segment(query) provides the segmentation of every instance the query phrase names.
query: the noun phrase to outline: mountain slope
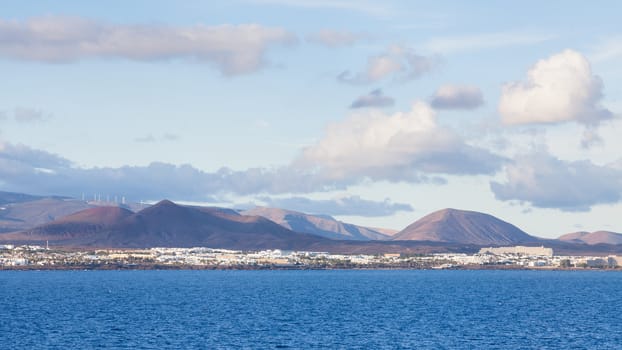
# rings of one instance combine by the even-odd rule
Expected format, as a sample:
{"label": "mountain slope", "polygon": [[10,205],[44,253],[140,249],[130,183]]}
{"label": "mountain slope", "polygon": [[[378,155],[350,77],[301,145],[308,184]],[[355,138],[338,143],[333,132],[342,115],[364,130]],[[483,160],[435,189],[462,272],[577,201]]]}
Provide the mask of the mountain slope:
{"label": "mountain slope", "polygon": [[169,201],[164,200],[135,214],[120,208],[96,208],[74,214],[24,233],[7,237],[14,240],[25,239],[30,240],[45,239],[57,245],[74,246],[145,248],[152,247],[186,247],[199,246],[234,249],[297,249],[323,243],[326,239],[311,235],[293,232],[263,217],[237,215],[217,210],[205,210],[177,205]]}
{"label": "mountain slope", "polygon": [[311,215],[299,212],[276,208],[260,207],[255,208],[241,212],[244,215],[252,215],[264,217],[276,223],[294,231],[316,235],[332,239],[351,240],[389,240],[389,236],[378,231],[369,228],[341,222],[331,217]]}
{"label": "mountain slope", "polygon": [[107,207],[103,206],[83,210],[69,215],[62,218],[35,228],[29,231],[30,235],[35,237],[40,236],[44,236],[49,240],[73,238],[83,238],[84,235],[91,234],[95,234],[101,230],[114,225],[134,214],[130,210],[120,207]]}
{"label": "mountain slope", "polygon": [[[376,254],[394,252],[413,254],[426,254],[442,252],[477,252],[482,243],[467,244],[454,240],[450,242],[431,239],[430,234],[424,237],[428,241],[412,240],[375,241],[333,240],[313,235],[294,232],[262,217],[241,215],[237,213],[216,208],[201,209],[180,206],[168,201],[163,201],[136,214],[120,207],[102,207],[85,210],[40,226],[35,229],[19,233],[0,234],[0,241],[13,244],[32,244],[43,245],[47,242],[56,247],[138,248],[161,247],[187,247],[198,246],[242,250],[284,249],[355,254]],[[568,255],[589,254],[593,255],[616,254],[622,249],[622,245],[593,245],[555,240],[539,240],[524,233],[513,226],[484,214],[470,212],[462,213],[450,212],[444,214],[451,217],[444,220],[450,222],[461,214],[468,217],[502,222],[501,228],[511,231],[517,229],[520,233],[512,237],[520,241],[505,244],[546,245],[554,248],[556,252]],[[459,226],[461,230],[475,231],[485,226],[480,222],[476,224]],[[486,239],[485,245],[493,245],[501,240]],[[497,225],[491,225],[488,229],[492,230]]]}
{"label": "mountain slope", "polygon": [[34,200],[21,202],[15,202],[8,204],[2,206],[0,212],[0,232],[8,232],[26,230],[42,224],[50,222],[70,214],[92,207],[92,206],[83,201],[69,199],[53,198],[43,198]]}
{"label": "mountain slope", "polygon": [[583,243],[591,245],[600,244],[622,244],[622,234],[608,231],[604,231],[588,232],[582,231],[578,232],[566,234],[559,237],[558,240],[569,242],[579,243]]}
{"label": "mountain slope", "polygon": [[529,235],[513,225],[487,214],[477,212],[452,209],[444,209],[427,215],[393,236],[393,240],[412,240],[484,245],[499,245],[535,242],[539,239]]}

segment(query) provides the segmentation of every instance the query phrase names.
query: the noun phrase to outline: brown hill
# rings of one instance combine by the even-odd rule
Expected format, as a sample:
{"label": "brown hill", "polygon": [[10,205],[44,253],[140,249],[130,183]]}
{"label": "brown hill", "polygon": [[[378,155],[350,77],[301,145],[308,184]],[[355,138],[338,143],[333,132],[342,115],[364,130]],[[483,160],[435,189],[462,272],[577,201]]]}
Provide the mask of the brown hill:
{"label": "brown hill", "polygon": [[589,245],[602,244],[614,244],[612,245],[622,244],[622,234],[608,231],[601,231],[591,232],[581,231],[563,235],[558,238],[558,240],[569,242],[578,243],[584,243]]}
{"label": "brown hill", "polygon": [[393,240],[409,240],[443,242],[482,245],[500,245],[535,242],[539,239],[529,235],[513,225],[487,214],[477,212],[452,209],[444,209],[427,215],[393,236]]}
{"label": "brown hill", "polygon": [[28,201],[14,202],[0,206],[0,232],[7,232],[20,231],[30,229],[36,226],[51,222],[57,219],[76,212],[93,207],[83,201],[59,198],[43,198]]}
{"label": "brown hill", "polygon": [[321,244],[327,240],[316,236],[294,232],[262,217],[237,215],[224,211],[200,209],[181,206],[165,200],[134,214],[122,208],[95,208],[72,215],[18,235],[4,236],[15,241],[21,240],[48,240],[55,245],[89,247],[115,247],[138,248],[161,247],[184,247],[201,246],[219,248],[252,250],[259,249],[298,249]]}
{"label": "brown hill", "polygon": [[[93,208],[55,221],[41,226],[36,229],[16,234],[0,234],[0,241],[16,244],[44,244],[47,239],[51,246],[114,248],[183,247],[199,246],[241,250],[286,249],[356,254],[361,253],[380,253],[397,252],[411,254],[423,254],[443,252],[477,252],[481,244],[466,244],[457,242],[412,240],[408,241],[374,241],[332,240],[308,234],[296,233],[264,218],[255,216],[244,216],[230,211],[217,208],[194,208],[180,206],[168,201],[163,201],[151,207],[134,214],[124,209],[116,207]],[[582,254],[597,255],[604,255],[622,252],[622,245],[597,244],[593,245],[555,240],[538,240],[523,233],[519,236],[531,242],[515,242],[527,245],[546,245],[554,248],[556,253],[578,255]],[[492,245],[490,238],[485,245]],[[475,213],[476,217],[486,214]],[[473,212],[466,212],[470,218]]]}
{"label": "brown hill", "polygon": [[390,237],[376,230],[339,221],[331,217],[325,216],[312,215],[299,212],[276,208],[260,207],[255,208],[241,212],[244,215],[250,215],[261,216],[266,218],[293,231],[312,234],[332,239],[351,240],[388,240]]}
{"label": "brown hill", "polygon": [[96,207],[83,210],[69,215],[62,218],[34,228],[26,233],[33,240],[42,239],[54,241],[72,239],[82,239],[86,236],[95,235],[100,231],[114,225],[133,214],[131,211],[120,207]]}
{"label": "brown hill", "polygon": [[74,213],[64,217],[56,221],[56,224],[71,223],[79,222],[82,223],[86,223],[98,225],[112,225],[132,215],[133,212],[122,207],[114,206],[103,206],[99,207],[91,208]]}

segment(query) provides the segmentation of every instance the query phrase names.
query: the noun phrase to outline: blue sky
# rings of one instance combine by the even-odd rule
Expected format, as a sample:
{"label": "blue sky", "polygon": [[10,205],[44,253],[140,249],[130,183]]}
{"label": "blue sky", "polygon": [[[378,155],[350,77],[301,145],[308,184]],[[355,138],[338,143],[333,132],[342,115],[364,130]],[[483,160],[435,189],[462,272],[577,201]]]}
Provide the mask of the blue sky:
{"label": "blue sky", "polygon": [[472,2],[239,0],[226,2],[184,1],[111,1],[103,3],[76,1],[5,2],[0,20],[0,70],[4,84],[0,96],[0,189],[36,193],[74,195],[98,193],[138,200],[170,199],[228,206],[269,205],[326,214],[359,224],[400,229],[433,210],[451,207],[489,212],[537,235],[550,237],[577,230],[622,230],[622,167],[620,114],[622,110],[622,37],[618,17],[621,5],[613,1],[591,5],[576,1]]}

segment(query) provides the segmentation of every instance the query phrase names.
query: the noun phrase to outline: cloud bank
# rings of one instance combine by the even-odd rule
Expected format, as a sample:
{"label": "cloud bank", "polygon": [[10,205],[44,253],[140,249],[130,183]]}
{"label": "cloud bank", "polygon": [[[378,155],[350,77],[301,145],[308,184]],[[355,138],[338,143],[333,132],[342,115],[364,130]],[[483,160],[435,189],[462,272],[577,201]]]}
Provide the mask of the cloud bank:
{"label": "cloud bank", "polygon": [[128,199],[141,200],[157,200],[164,198],[183,200],[202,201],[213,195],[224,194],[251,195],[266,193],[274,194],[291,193],[303,193],[345,189],[352,179],[345,179],[338,181],[320,176],[311,169],[298,169],[291,167],[269,168],[254,168],[238,171],[224,167],[212,172],[206,172],[189,165],[176,165],[159,162],[153,162],[145,166],[137,166],[81,168],[69,160],[55,154],[21,145],[15,145],[8,143],[0,143],[0,188],[11,191],[52,195],[56,194],[78,196],[82,193],[103,193],[125,195]]}
{"label": "cloud bank", "polygon": [[[222,194],[246,195],[300,193],[341,190],[368,180],[441,183],[443,174],[467,175],[496,173],[504,159],[483,149],[470,146],[453,130],[437,125],[435,111],[423,102],[417,102],[409,112],[389,114],[376,110],[354,115],[340,122],[329,125],[323,138],[313,145],[301,151],[300,155],[289,164],[281,167],[234,170],[225,167],[213,172],[206,172],[189,165],[175,165],[157,162],[144,166],[137,166],[81,168],[63,157],[22,145],[0,144],[0,186],[8,190],[33,193],[79,195],[83,193],[106,193],[123,195],[129,198],[148,200],[164,198],[199,201]],[[152,134],[136,141],[150,142],[157,139]]]}
{"label": "cloud bank", "polygon": [[315,144],[305,149],[297,163],[316,169],[325,177],[336,180],[358,177],[363,177],[375,180],[404,181],[422,181],[421,175],[440,174],[493,174],[500,166],[503,159],[485,150],[471,146],[452,130],[437,125],[435,111],[424,102],[416,102],[410,111],[388,115],[376,110],[360,114],[356,114],[343,121],[331,124],[326,129],[324,137]]}
{"label": "cloud bank", "polygon": [[265,56],[268,49],[274,46],[286,46],[296,43],[297,39],[293,34],[282,28],[250,24],[208,26],[204,25],[186,26],[169,26],[156,24],[130,25],[113,24],[80,18],[70,17],[49,16],[33,18],[24,21],[0,20],[0,56],[13,59],[49,62],[67,62],[93,58],[121,58],[139,61],[182,59],[211,64],[225,75],[235,75],[251,73],[264,67],[268,63]]}
{"label": "cloud bank", "polygon": [[613,167],[596,165],[589,161],[563,161],[545,153],[536,153],[517,157],[514,162],[505,166],[506,183],[491,182],[491,188],[497,199],[502,200],[515,200],[527,202],[536,207],[543,208],[555,208],[565,211],[589,211],[592,206],[599,204],[609,204],[619,202],[622,198],[622,171]]}

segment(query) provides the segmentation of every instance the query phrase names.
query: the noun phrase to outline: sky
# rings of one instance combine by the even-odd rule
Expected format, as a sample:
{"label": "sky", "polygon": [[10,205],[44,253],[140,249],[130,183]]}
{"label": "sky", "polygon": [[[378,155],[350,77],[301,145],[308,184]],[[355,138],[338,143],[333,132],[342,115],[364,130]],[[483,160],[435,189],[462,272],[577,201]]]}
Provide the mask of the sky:
{"label": "sky", "polygon": [[591,4],[580,1],[463,2],[459,1],[239,0],[222,2],[157,0],[92,2],[51,0],[34,2],[3,1],[0,24],[0,190],[91,198],[96,194],[136,201],[155,201],[165,198],[182,202],[240,208],[263,205],[329,215],[351,223],[399,230],[432,211],[449,207],[490,213],[534,235],[553,238],[568,232],[605,230],[622,232],[622,48],[621,3],[612,0]]}

